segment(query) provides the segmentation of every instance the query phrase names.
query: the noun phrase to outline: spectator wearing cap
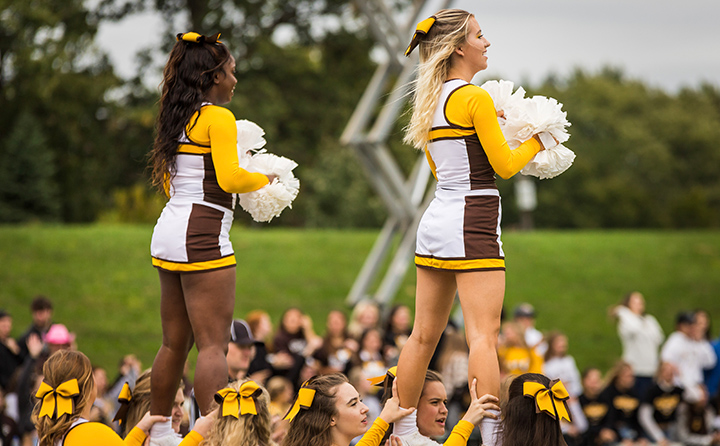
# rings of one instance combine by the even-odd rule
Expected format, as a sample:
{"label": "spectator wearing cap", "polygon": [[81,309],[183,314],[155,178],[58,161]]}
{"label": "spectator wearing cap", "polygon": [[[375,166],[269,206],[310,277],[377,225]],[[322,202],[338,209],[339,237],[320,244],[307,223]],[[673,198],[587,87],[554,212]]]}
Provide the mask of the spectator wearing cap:
{"label": "spectator wearing cap", "polygon": [[249,326],[245,320],[237,319],[231,323],[231,335],[226,356],[229,381],[241,380],[246,377],[250,364],[255,355],[255,339]]}
{"label": "spectator wearing cap", "polygon": [[544,339],[544,334],[535,327],[536,315],[534,307],[528,303],[521,303],[513,310],[513,321],[517,323],[521,327],[527,346],[535,350],[535,353],[539,356],[543,358],[547,350],[547,345]]}
{"label": "spectator wearing cap", "polygon": [[75,349],[74,343],[75,341],[75,335],[69,331],[65,325],[61,324],[53,324],[44,336],[44,341],[47,347],[50,356],[51,355],[60,350]]}
{"label": "spectator wearing cap", "polygon": [[662,329],[656,319],[645,311],[645,297],[639,292],[635,291],[625,295],[620,304],[611,309],[611,316],[617,317],[617,330],[622,346],[622,359],[631,365],[635,378],[635,392],[642,399],[652,386],[659,363],[658,351],[665,337]]}
{"label": "spectator wearing cap", "polygon": [[53,324],[52,320],[53,312],[53,307],[52,302],[45,296],[39,295],[32,299],[30,307],[32,321],[30,325],[18,340],[21,351],[20,355],[23,360],[28,354],[27,339],[33,334],[37,335],[40,339],[43,339]]}
{"label": "spectator wearing cap", "polygon": [[693,312],[680,312],[676,317],[676,329],[668,338],[661,351],[661,360],[676,365],[678,372],[678,385],[685,389],[685,399],[689,402],[693,403],[702,399],[707,391],[704,387],[703,369],[710,368],[716,364],[717,358],[714,350],[709,342],[705,339],[699,339],[694,335],[697,331],[695,327],[695,318]]}
{"label": "spectator wearing cap", "polygon": [[12,328],[12,318],[10,314],[3,309],[0,309],[0,387],[7,388],[10,379],[17,368],[21,363],[20,349],[17,342],[10,335]]}

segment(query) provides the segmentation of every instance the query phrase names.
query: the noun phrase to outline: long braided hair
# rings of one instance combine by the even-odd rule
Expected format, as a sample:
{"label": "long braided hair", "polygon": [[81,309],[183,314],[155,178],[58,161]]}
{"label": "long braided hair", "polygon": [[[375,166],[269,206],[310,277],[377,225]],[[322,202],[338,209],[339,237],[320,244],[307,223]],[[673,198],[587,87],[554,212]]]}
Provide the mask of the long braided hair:
{"label": "long braided hair", "polygon": [[221,72],[231,56],[226,46],[215,39],[202,36],[197,42],[184,40],[178,34],[178,40],[173,47],[163,72],[162,91],[158,116],[156,122],[156,135],[149,159],[149,163],[152,169],[152,184],[160,190],[165,192],[165,184],[175,175],[178,141],[194,113],[199,112],[206,94],[214,84],[214,74]]}

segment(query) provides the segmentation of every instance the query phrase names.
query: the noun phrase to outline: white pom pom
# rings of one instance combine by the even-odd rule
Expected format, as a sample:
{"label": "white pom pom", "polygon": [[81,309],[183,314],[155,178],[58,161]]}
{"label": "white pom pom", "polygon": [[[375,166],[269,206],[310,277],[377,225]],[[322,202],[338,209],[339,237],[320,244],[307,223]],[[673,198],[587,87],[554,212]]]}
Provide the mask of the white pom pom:
{"label": "white pom pom", "polygon": [[236,120],[237,134],[237,145],[239,164],[241,168],[247,168],[251,155],[250,151],[261,149],[267,143],[263,137],[265,133],[263,129],[252,121],[246,120]]}
{"label": "white pom pom", "polygon": [[575,153],[560,144],[550,148],[539,152],[521,171],[522,174],[535,176],[541,179],[545,179],[554,178],[569,168],[572,164],[575,158]]}
{"label": "white pom pom", "polygon": [[238,201],[242,208],[251,215],[254,220],[260,222],[268,222],[280,215],[285,208],[290,207],[299,192],[300,182],[294,175],[292,171],[298,164],[292,160],[263,151],[250,156],[245,170],[278,176],[271,183],[258,190],[243,194],[238,194]]}
{"label": "white pom pom", "polygon": [[[507,141],[510,148],[514,150],[537,133],[548,132],[559,143],[566,142],[570,136],[566,129],[571,125],[566,118],[566,113],[562,111],[562,104],[555,99],[542,96],[535,96],[531,98],[524,98],[525,91],[520,87],[512,94],[513,82],[502,81],[488,81],[480,87],[485,89],[494,101],[496,110],[504,112],[504,118],[498,118],[501,130]],[[555,177],[569,168],[576,155],[569,149],[560,144],[553,144],[537,154],[520,172],[524,174],[536,176],[542,179]]]}

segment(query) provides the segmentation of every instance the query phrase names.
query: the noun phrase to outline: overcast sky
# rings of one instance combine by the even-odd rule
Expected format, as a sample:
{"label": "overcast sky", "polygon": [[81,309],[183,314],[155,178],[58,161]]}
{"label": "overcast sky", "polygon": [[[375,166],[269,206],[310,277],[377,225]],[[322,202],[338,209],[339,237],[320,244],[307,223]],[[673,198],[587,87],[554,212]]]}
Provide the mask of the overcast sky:
{"label": "overcast sky", "polygon": [[[680,1],[658,0],[455,0],[451,5],[474,12],[485,35],[491,43],[489,54],[489,67],[485,75],[512,80],[518,85],[539,82],[552,72],[564,77],[578,66],[593,73],[605,65],[620,68],[628,77],[640,79],[650,85],[672,91],[684,86],[697,87],[703,80],[720,87],[720,0],[688,0]],[[148,42],[161,40],[153,32],[161,33],[165,28],[156,17],[147,14],[130,17],[122,22],[100,26],[98,42],[109,54],[119,74],[127,77],[136,70],[133,53]],[[129,29],[142,32],[126,33]],[[131,41],[134,34],[138,41]],[[158,78],[150,83],[157,84]]]}

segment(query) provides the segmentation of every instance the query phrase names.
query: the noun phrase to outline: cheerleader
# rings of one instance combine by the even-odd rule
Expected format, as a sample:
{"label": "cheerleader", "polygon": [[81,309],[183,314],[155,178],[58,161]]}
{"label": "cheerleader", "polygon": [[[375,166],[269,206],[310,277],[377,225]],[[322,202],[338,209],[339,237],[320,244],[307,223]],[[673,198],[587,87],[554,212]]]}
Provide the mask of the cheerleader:
{"label": "cheerleader", "polygon": [[[156,137],[150,156],[153,184],[163,190],[169,199],[154,229],[151,244],[152,263],[158,269],[161,288],[162,343],[152,367],[152,414],[170,416],[176,390],[181,379],[185,362],[193,343],[197,345],[198,353],[194,390],[201,414],[206,415],[211,409],[214,393],[227,384],[227,367],[225,359],[235,301],[235,257],[228,233],[233,219],[233,194],[259,190],[274,178],[258,173],[251,173],[240,167],[237,152],[237,129],[234,114],[220,105],[231,101],[236,83],[234,59],[217,35],[207,37],[191,32],[178,35],[164,70]],[[151,438],[174,435],[169,421],[154,425]]]}
{"label": "cheerleader", "polygon": [[[300,389],[293,406],[285,418],[290,420],[290,426],[281,446],[349,446],[353,438],[363,435],[357,446],[379,446],[389,425],[413,412],[415,408],[407,409],[399,409],[395,387],[393,387],[393,397],[388,400],[379,416],[372,425],[368,426],[368,408],[360,399],[358,392],[349,382],[345,375],[338,373],[314,377],[307,381]],[[396,439],[390,442],[393,446],[399,446],[399,441]]]}
{"label": "cheerleader", "polygon": [[[97,394],[90,361],[85,355],[77,351],[61,350],[50,356],[43,366],[43,380],[35,396],[38,400],[33,411],[33,420],[38,433],[38,446],[81,446],[102,444],[107,446],[142,445],[152,425],[156,422],[163,422],[167,417],[159,416],[151,416],[148,411],[127,436],[124,441],[109,427],[100,423],[88,421],[93,402]],[[197,446],[209,431],[212,417],[208,417],[207,421],[197,424],[194,429],[180,444],[184,446]]]}
{"label": "cheerleader", "polygon": [[[424,214],[418,228],[415,261],[417,268],[415,320],[411,336],[401,352],[398,366],[399,394],[402,407],[416,406],[423,384],[425,371],[447,322],[457,290],[463,311],[470,354],[468,384],[477,379],[476,395],[499,395],[500,378],[496,347],[505,288],[505,266],[500,234],[500,198],[495,181],[495,173],[506,179],[518,173],[543,147],[537,134],[514,150],[510,150],[497,121],[498,114],[488,93],[470,82],[476,73],[488,66],[487,50],[490,45],[474,16],[464,10],[451,9],[440,11],[420,23],[405,54],[419,48],[420,62],[413,101],[413,113],[404,140],[424,152],[438,183],[434,199]],[[492,444],[491,432],[496,428],[490,417],[484,419],[481,427],[485,444]],[[413,428],[415,421],[409,417],[395,427],[399,436]]]}

